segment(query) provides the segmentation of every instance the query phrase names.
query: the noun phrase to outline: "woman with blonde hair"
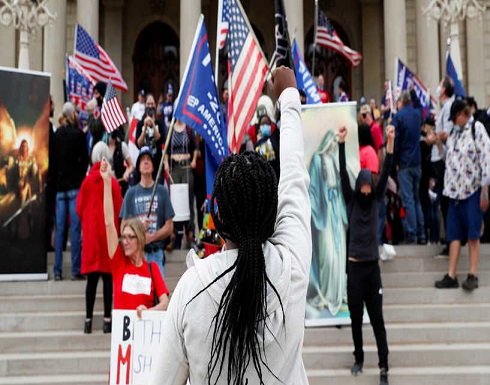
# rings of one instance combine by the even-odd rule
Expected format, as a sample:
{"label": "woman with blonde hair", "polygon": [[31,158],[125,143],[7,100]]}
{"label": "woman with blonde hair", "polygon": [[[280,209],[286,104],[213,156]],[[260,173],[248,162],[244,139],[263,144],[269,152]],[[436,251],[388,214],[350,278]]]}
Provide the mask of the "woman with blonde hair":
{"label": "woman with blonde hair", "polygon": [[139,218],[132,218],[124,221],[118,243],[118,235],[114,220],[114,208],[112,203],[113,199],[111,186],[112,174],[110,165],[106,158],[102,159],[100,173],[104,182],[104,198],[103,202],[105,226],[107,241],[108,253],[110,260],[114,286],[114,309],[137,310],[139,318],[143,310],[166,310],[169,302],[169,292],[155,262],[148,263],[145,258],[144,248],[146,228]]}

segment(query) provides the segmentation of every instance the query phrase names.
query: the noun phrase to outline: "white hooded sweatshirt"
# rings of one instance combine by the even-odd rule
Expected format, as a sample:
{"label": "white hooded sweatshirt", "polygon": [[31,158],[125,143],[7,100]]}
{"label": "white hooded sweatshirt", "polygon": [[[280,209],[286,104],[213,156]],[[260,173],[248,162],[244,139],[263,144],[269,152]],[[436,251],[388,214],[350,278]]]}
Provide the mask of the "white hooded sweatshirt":
{"label": "white hooded sweatshirt", "polygon": [[[279,378],[281,383],[264,367],[262,371],[264,384],[309,384],[302,358],[306,293],[308,283],[311,259],[310,205],[308,193],[309,177],[305,166],[303,136],[300,114],[299,92],[293,88],[285,89],[279,99],[281,111],[280,154],[281,173],[278,194],[278,211],[274,234],[263,246],[267,274],[280,296],[284,310],[285,322],[277,295],[268,286],[267,293],[268,327],[265,331],[265,358],[273,374]],[[199,259],[192,250],[187,257],[188,269],[181,278],[173,294],[168,310],[168,317],[162,334],[163,349],[153,365],[151,385],[174,385],[185,384],[189,380],[190,384],[207,384],[207,369],[210,357],[214,325],[213,321],[222,295],[232,276],[232,271],[216,282],[189,303],[195,295],[235,262],[238,253],[235,249],[216,253],[205,259]],[[260,383],[252,362],[248,366],[246,377],[250,385]],[[227,364],[226,362],[217,384],[227,384]],[[211,384],[219,371],[215,370]],[[261,333],[258,341],[262,341]]]}

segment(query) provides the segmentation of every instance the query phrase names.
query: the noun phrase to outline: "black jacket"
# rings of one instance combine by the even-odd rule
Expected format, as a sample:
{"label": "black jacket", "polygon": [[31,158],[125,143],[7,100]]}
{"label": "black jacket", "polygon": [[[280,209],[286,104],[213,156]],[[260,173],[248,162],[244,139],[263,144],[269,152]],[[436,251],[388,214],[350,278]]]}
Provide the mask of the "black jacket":
{"label": "black jacket", "polygon": [[[374,261],[379,259],[378,246],[378,212],[379,208],[378,201],[384,197],[389,174],[393,163],[393,154],[386,154],[382,170],[377,184],[374,183],[372,173],[366,169],[362,169],[357,177],[355,191],[351,187],[346,167],[345,152],[345,143],[339,143],[339,161],[342,191],[347,209],[348,220],[347,249],[347,256],[351,257],[364,261]],[[363,184],[371,184],[372,192],[368,199],[363,200],[362,194],[359,190]]]}
{"label": "black jacket", "polygon": [[86,138],[84,133],[79,129],[68,124],[58,128],[54,135],[54,159],[56,169],[57,181],[57,192],[63,192],[75,189],[79,189],[86,175],[88,164],[88,152]]}

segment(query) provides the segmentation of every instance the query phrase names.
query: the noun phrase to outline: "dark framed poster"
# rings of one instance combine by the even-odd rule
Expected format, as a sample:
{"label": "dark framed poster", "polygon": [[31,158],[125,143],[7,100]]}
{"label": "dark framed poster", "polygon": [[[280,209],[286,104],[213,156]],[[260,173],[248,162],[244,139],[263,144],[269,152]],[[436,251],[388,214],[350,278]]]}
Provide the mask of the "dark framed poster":
{"label": "dark framed poster", "polygon": [[0,280],[28,280],[48,278],[45,233],[45,187],[48,168],[49,144],[49,124],[50,102],[49,94],[50,74],[0,67],[0,274]]}

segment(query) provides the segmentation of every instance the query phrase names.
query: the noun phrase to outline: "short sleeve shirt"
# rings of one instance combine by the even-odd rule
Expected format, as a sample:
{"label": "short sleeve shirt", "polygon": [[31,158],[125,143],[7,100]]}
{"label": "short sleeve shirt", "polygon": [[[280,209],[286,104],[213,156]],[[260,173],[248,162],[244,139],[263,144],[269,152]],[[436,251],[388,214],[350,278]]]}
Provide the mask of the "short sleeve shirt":
{"label": "short sleeve shirt", "polygon": [[[126,193],[119,217],[122,219],[126,219],[134,217],[138,217],[143,221],[146,217],[148,213],[150,204],[153,187],[144,187],[138,184],[129,189]],[[173,218],[175,214],[166,188],[158,183],[149,219],[150,221],[148,232],[153,233],[162,227],[168,219]],[[160,242],[154,242],[151,244],[159,244],[162,248],[164,243]]]}
{"label": "short sleeve shirt", "polygon": [[148,308],[154,307],[155,295],[158,299],[162,294],[169,294],[169,292],[159,270],[158,266],[155,262],[151,262],[151,275],[150,272],[149,263],[145,260],[142,265],[138,267],[133,264],[123,253],[119,245],[111,262],[114,290],[114,309],[130,310],[134,310],[140,305],[144,305]]}

